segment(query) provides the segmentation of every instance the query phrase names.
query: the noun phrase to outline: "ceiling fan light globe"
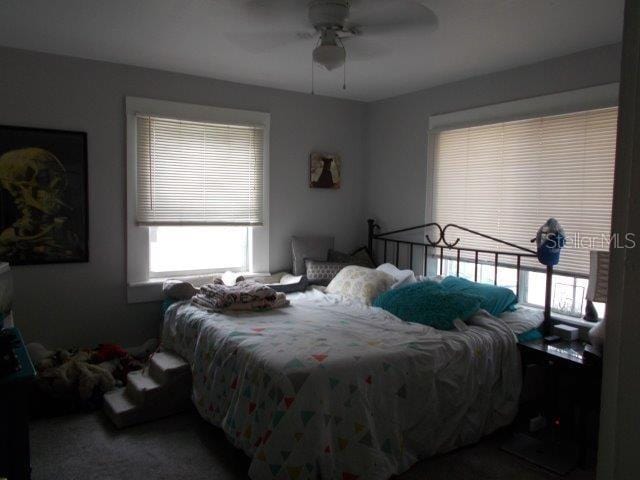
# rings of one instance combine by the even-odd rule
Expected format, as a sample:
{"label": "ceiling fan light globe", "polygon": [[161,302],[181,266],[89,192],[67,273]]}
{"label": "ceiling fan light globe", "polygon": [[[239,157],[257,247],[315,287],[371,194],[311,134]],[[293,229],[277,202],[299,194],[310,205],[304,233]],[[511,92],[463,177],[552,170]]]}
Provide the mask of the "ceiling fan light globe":
{"label": "ceiling fan light globe", "polygon": [[313,61],[330,71],[334,70],[344,65],[346,58],[346,52],[343,47],[336,45],[320,45],[313,50]]}

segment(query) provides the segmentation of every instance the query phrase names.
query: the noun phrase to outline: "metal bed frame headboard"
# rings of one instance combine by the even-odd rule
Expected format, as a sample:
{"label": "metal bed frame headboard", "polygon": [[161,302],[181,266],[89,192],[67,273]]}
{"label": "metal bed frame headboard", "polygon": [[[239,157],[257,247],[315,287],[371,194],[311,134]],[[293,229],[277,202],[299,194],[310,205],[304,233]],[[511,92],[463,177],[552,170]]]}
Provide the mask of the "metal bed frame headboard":
{"label": "metal bed frame headboard", "polygon": [[[368,248],[371,254],[374,255],[374,241],[383,242],[383,257],[385,264],[388,260],[388,244],[395,245],[395,258],[393,263],[400,268],[400,245],[409,245],[409,268],[413,271],[414,259],[414,251],[416,247],[423,252],[422,274],[426,276],[428,271],[428,256],[439,258],[440,262],[439,274],[442,274],[445,255],[445,250],[455,251],[456,271],[456,277],[460,272],[461,252],[470,252],[474,254],[474,280],[477,281],[478,276],[479,254],[492,255],[494,268],[494,285],[497,285],[499,257],[515,257],[516,267],[516,294],[519,299],[520,289],[520,274],[522,269],[521,262],[522,258],[537,258],[537,252],[533,249],[522,247],[513,243],[455,224],[446,224],[444,227],[434,222],[395,230],[382,233],[376,233],[380,228],[373,219],[368,219]],[[458,229],[507,246],[519,251],[515,252],[488,250],[458,246],[460,238],[450,241],[446,239],[446,234],[449,229]],[[546,266],[546,271],[544,317],[544,329],[548,330],[551,320],[551,297],[553,270],[553,266]],[[420,242],[390,237],[394,235],[427,228],[434,228],[437,232],[438,237],[435,241],[427,234],[425,235],[426,241]],[[433,253],[429,255],[429,249],[433,249]],[[451,259],[450,255],[445,258]]]}

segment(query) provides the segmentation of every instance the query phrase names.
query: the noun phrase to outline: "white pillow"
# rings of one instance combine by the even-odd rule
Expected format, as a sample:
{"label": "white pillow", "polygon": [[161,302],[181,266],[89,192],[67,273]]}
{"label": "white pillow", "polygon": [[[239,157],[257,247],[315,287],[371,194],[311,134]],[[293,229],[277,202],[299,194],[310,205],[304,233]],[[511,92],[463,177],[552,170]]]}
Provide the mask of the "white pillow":
{"label": "white pillow", "polygon": [[519,307],[514,311],[507,311],[499,315],[498,318],[504,321],[516,335],[526,332],[539,327],[544,322],[544,314],[543,310],[539,309],[524,307]]}
{"label": "white pillow", "polygon": [[394,278],[394,282],[390,289],[394,289],[398,287],[418,282],[412,270],[400,270],[394,265],[390,263],[386,263],[377,267],[376,270],[386,273],[390,275]]}
{"label": "white pillow", "polygon": [[591,344],[600,349],[602,349],[604,345],[606,339],[605,334],[606,328],[604,319],[602,319],[594,326],[590,330],[588,334]]}
{"label": "white pillow", "polygon": [[347,266],[342,269],[331,281],[326,289],[326,293],[340,295],[347,299],[354,300],[370,305],[378,295],[388,290],[394,282],[394,278],[390,275],[384,272],[364,267],[356,266]]}

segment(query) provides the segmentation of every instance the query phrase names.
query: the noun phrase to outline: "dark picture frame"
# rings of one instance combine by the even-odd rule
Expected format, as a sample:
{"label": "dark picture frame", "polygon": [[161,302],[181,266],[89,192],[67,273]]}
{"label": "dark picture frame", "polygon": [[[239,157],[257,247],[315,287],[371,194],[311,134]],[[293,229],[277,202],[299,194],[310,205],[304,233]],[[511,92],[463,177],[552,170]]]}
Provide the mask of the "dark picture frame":
{"label": "dark picture frame", "polygon": [[12,265],[26,265],[89,262],[89,250],[87,132],[0,125],[0,261],[8,262]]}
{"label": "dark picture frame", "polygon": [[310,176],[309,183],[309,188],[338,189],[341,187],[342,179],[342,163],[340,154],[317,152],[311,152],[309,159],[309,172]]}

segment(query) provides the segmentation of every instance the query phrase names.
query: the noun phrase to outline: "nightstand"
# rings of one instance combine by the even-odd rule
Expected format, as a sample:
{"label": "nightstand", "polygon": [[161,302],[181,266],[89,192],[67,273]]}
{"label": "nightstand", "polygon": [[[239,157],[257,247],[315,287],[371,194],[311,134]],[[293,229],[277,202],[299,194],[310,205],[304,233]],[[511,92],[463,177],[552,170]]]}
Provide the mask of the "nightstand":
{"label": "nightstand", "polygon": [[594,461],[597,448],[597,441],[601,380],[601,359],[585,355],[585,343],[580,341],[547,343],[541,339],[519,344],[522,359],[523,373],[523,401],[520,408],[525,420],[539,413],[546,419],[547,429],[537,435],[548,443],[574,444],[577,448],[575,461],[584,466]]}
{"label": "nightstand", "polygon": [[600,367],[600,362],[596,361],[591,361],[585,357],[585,343],[580,341],[561,341],[553,343],[547,343],[542,339],[517,344],[523,357],[523,365],[525,360],[537,363],[541,362],[546,363],[550,366],[558,365],[570,368],[579,368],[583,367],[591,369]]}

